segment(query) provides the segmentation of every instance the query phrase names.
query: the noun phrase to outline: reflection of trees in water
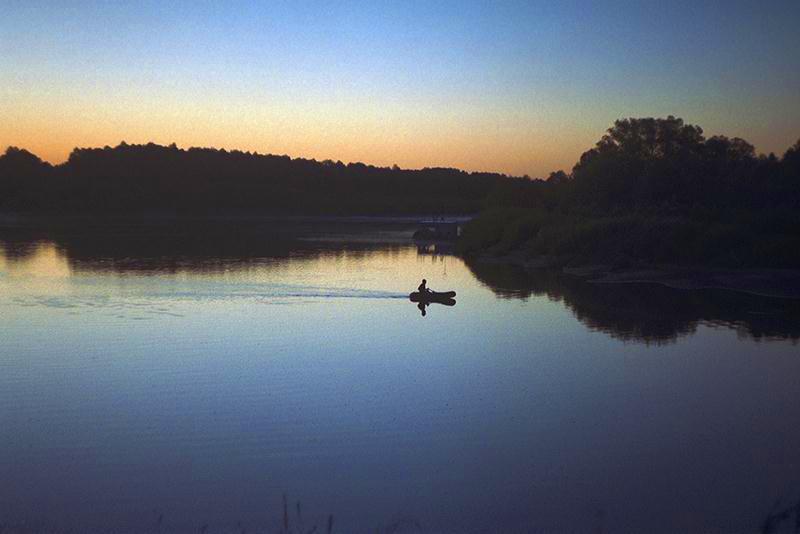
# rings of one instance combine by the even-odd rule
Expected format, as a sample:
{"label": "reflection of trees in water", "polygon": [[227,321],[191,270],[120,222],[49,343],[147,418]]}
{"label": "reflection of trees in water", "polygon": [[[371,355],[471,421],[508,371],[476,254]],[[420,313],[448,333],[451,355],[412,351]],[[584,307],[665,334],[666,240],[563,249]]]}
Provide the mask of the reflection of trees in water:
{"label": "reflection of trees in water", "polygon": [[583,323],[592,329],[604,332],[621,340],[660,344],[674,342],[680,337],[694,333],[699,323],[722,325],[734,329],[742,336],[758,340],[783,339],[800,340],[800,302],[795,300],[767,298],[729,291],[705,290],[683,291],[655,284],[593,284],[574,277],[551,271],[537,271],[531,274],[519,267],[493,263],[467,262],[468,266],[476,277],[500,297],[526,299],[532,296],[545,296],[554,301],[561,301]]}
{"label": "reflection of trees in water", "polygon": [[[210,274],[268,266],[285,266],[322,257],[364,257],[374,254],[399,255],[406,245],[366,240],[304,240],[319,235],[313,225],[280,225],[273,222],[166,222],[132,226],[128,223],[111,224],[103,223],[34,228],[3,229],[0,245],[7,262],[26,261],[39,251],[43,243],[52,244],[73,270],[91,272],[183,273],[190,272]],[[532,296],[544,296],[563,303],[584,325],[623,340],[650,343],[668,343],[695,332],[699,323],[722,325],[735,329],[741,336],[756,339],[783,339],[800,340],[800,301],[785,299],[773,299],[726,291],[680,291],[654,284],[592,284],[573,277],[550,271],[538,271],[532,275],[517,267],[499,264],[466,262],[473,274],[500,297],[526,299]],[[359,225],[350,225],[345,232],[359,231]],[[331,231],[331,224],[325,224],[326,233]]]}
{"label": "reflection of trees in water", "polygon": [[26,261],[38,253],[42,244],[53,246],[67,261],[72,270],[88,272],[125,272],[174,274],[188,272],[212,274],[278,264],[283,265],[326,257],[347,257],[355,259],[373,254],[398,254],[403,247],[366,239],[352,241],[340,240],[305,240],[316,235],[313,225],[290,224],[283,225],[272,222],[250,223],[215,221],[167,222],[133,226],[128,223],[93,225],[85,223],[62,227],[6,229],[0,237],[0,249],[9,261]]}

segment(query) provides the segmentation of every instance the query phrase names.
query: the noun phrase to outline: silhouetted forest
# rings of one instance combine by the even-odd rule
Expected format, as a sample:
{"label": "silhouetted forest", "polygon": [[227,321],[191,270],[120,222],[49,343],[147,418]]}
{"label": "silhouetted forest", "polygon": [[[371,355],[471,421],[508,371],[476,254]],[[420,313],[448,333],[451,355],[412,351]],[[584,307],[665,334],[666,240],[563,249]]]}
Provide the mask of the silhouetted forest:
{"label": "silhouetted forest", "polygon": [[665,119],[646,118],[618,120],[590,151],[585,152],[569,174],[562,171],[552,173],[547,180],[517,181],[495,189],[487,201],[487,209],[467,226],[459,248],[466,254],[515,254],[521,257],[553,257],[558,263],[605,262],[615,264],[635,261],[736,266],[800,266],[800,140],[781,156],[756,154],[753,146],[742,139],[719,136],[704,138],[702,129],[671,116]]}
{"label": "silhouetted forest", "polygon": [[116,147],[75,149],[64,164],[52,166],[26,150],[10,147],[0,159],[0,211],[58,214],[85,213],[146,214],[160,213],[271,214],[383,214],[423,213],[475,213],[494,189],[521,180],[494,173],[472,173],[446,168],[427,168],[420,170],[404,170],[397,167],[383,168],[357,163],[292,159],[288,157],[202,148],[180,149],[174,146],[122,144]]}
{"label": "silhouetted forest", "polygon": [[800,140],[782,155],[757,155],[753,146],[742,138],[704,137],[702,129],[671,116],[664,119],[636,118],[618,120],[594,146],[583,154],[570,173],[555,171],[546,179],[517,178],[495,173],[471,173],[441,167],[412,170],[264,155],[245,152],[148,144],[74,150],[64,164],[52,166],[27,151],[11,147],[0,158],[0,211],[58,214],[340,214],[481,213],[467,227],[459,245],[461,253],[553,257],[563,264],[593,261],[612,263],[651,262],[737,266],[800,266]]}

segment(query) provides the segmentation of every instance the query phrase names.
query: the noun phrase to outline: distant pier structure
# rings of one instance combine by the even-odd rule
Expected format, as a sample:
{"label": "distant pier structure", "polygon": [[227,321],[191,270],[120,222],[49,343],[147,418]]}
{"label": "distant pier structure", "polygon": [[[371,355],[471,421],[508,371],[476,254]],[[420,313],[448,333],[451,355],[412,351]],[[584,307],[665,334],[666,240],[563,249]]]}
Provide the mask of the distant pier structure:
{"label": "distant pier structure", "polygon": [[413,234],[413,238],[418,241],[425,241],[429,242],[438,241],[454,241],[461,235],[463,225],[467,219],[459,218],[460,219],[439,217],[440,218],[431,218],[423,219],[418,222],[419,229]]}

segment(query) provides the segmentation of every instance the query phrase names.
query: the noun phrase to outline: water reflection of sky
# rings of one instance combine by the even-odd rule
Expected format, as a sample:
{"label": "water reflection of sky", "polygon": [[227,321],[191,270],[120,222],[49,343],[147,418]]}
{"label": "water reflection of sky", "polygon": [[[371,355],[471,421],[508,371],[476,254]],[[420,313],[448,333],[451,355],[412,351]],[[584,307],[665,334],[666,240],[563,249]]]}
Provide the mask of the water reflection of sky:
{"label": "water reflection of sky", "polygon": [[[155,532],[163,514],[163,531],[194,532],[207,522],[210,531],[279,530],[282,494],[301,500],[308,528],[334,513],[336,530],[351,532],[418,522],[426,532],[528,531],[539,528],[557,531],[742,531],[756,530],[776,499],[797,499],[800,470],[795,457],[800,448],[797,346],[785,340],[757,342],[729,326],[703,321],[721,308],[704,300],[685,302],[671,295],[674,317],[664,322],[662,297],[650,289],[652,308],[640,292],[618,297],[545,276],[517,281],[518,272],[469,266],[456,257],[421,255],[408,244],[310,245],[279,255],[162,256],[162,245],[151,255],[127,256],[103,245],[101,252],[66,241],[19,248],[1,263],[0,423],[5,432],[0,444],[0,523],[15,526],[34,518],[42,525]],[[425,319],[404,296],[425,276],[433,287],[458,291],[456,307],[431,306]],[[640,324],[630,323],[633,304],[645,316]]]}

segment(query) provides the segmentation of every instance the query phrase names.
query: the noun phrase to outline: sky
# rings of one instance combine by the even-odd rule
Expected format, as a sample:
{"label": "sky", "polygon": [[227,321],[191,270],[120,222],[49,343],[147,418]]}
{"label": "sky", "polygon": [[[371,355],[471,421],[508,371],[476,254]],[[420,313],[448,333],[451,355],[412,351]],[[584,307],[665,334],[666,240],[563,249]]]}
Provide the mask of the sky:
{"label": "sky", "polygon": [[262,2],[107,2],[0,0],[0,150],[10,145],[25,148],[54,164],[66,160],[72,148],[148,142],[245,150],[301,157],[417,168],[438,166],[541,177],[556,169],[569,170],[618,118],[677,116],[702,127],[706,134],[745,137],[761,152],[782,154],[800,135],[800,0],[727,1],[535,2],[472,1]]}

